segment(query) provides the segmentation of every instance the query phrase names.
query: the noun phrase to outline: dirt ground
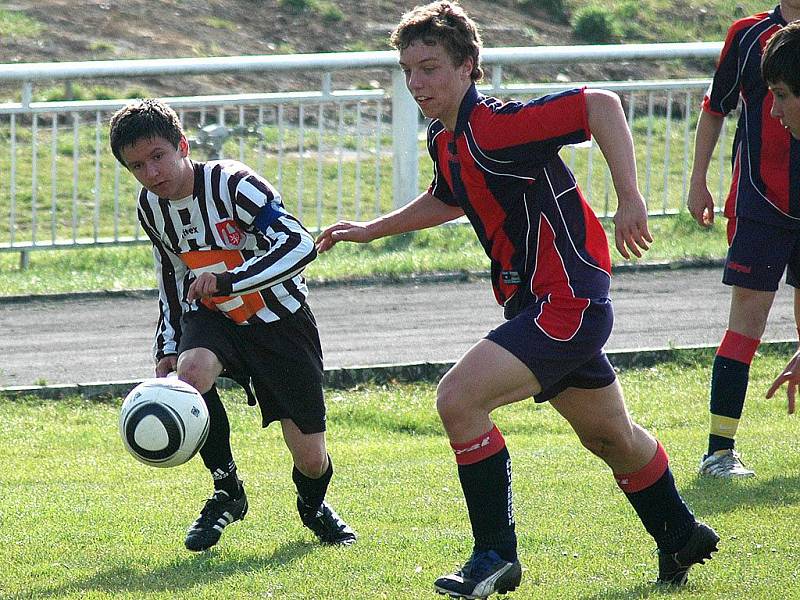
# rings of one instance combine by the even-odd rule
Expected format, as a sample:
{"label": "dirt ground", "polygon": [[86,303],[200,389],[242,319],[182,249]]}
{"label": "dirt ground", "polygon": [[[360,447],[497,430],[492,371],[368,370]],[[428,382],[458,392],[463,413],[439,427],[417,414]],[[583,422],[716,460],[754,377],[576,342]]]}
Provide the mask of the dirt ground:
{"label": "dirt ground", "polygon": [[[502,320],[502,309],[494,302],[488,278],[465,281],[411,282],[352,286],[311,286],[310,304],[317,317],[327,370],[369,366],[453,362]],[[146,293],[80,295],[53,299],[42,298],[0,299],[0,387],[65,384],[136,380],[153,376],[151,349],[157,314],[157,300],[153,291]],[[615,327],[606,349],[611,352],[717,345],[724,330],[730,289],[720,283],[721,267],[698,269],[675,269],[618,271],[611,283],[615,309]],[[791,308],[792,294],[788,286],[780,287],[763,340],[789,340],[797,338]],[[653,319],[653,307],[657,305],[659,318]],[[360,307],[357,315],[353,313],[353,306]],[[440,307],[449,307],[443,315]]]}
{"label": "dirt ground", "polygon": [[[11,35],[0,46],[0,62],[7,63],[251,55],[370,50],[389,50],[388,35],[403,12],[420,3],[416,0],[334,0],[326,3],[339,8],[344,18],[326,22],[317,11],[294,12],[286,7],[292,2],[277,0],[14,0],[2,3],[5,10],[23,13],[44,27],[35,39]],[[577,44],[569,25],[543,13],[524,12],[516,0],[462,0],[462,4],[481,27],[485,47]],[[182,95],[307,89],[319,87],[319,74],[287,74],[265,77],[239,74],[176,80],[144,78],[140,81],[94,82],[118,90],[143,89],[150,95]],[[574,64],[537,67],[537,73],[530,73],[530,68],[517,72],[518,77],[527,81],[621,79],[630,79],[674,75],[674,65],[633,63],[606,65]],[[344,74],[334,78],[359,77],[348,81],[334,81],[342,87],[384,86],[386,73],[360,73],[356,76]],[[18,87],[6,87],[0,94],[12,99],[19,91]],[[36,84],[36,91],[48,85],[44,82]]]}

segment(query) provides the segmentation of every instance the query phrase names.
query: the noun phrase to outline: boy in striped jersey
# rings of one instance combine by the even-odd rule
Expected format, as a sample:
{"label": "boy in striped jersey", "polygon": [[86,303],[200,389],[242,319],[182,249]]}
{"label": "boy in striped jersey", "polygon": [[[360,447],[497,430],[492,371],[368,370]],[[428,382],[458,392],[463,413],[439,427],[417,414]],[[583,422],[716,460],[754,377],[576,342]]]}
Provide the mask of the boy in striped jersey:
{"label": "boy in striped jersey", "polygon": [[787,271],[786,283],[796,288],[800,285],[800,144],[770,113],[773,97],[761,75],[761,57],[767,41],[790,21],[800,18],[800,0],[782,0],[774,9],[737,20],[729,28],[712,83],[704,98],[696,130],[695,152],[687,203],[689,211],[701,226],[710,227],[714,220],[714,200],[707,186],[708,168],[726,116],[742,102],[732,153],[732,181],[724,208],[729,246],[722,282],[731,287],[730,309],[727,327],[713,362],[710,389],[710,423],[707,449],[700,460],[700,475],[722,478],[743,478],[755,476],[754,471],[745,466],[735,448],[735,438],[743,411],[749,379],[750,365],[758,347],[782,274]]}
{"label": "boy in striped jersey", "polygon": [[308,291],[301,271],[316,257],[313,239],[300,222],[286,211],[279,195],[270,183],[244,164],[230,160],[198,162],[189,159],[189,145],[176,112],[163,102],[147,98],[120,109],[110,120],[110,144],[115,157],[143,185],[138,197],[138,219],[152,243],[159,293],[159,316],[154,345],[157,378],[172,372],[202,393],[210,414],[210,431],[200,454],[213,479],[214,491],[187,533],[185,545],[191,551],[205,550],[217,543],[225,526],[245,516],[249,504],[231,452],[229,420],[214,383],[222,373],[239,382],[246,390],[249,404],[260,406],[263,427],[278,419],[294,464],[292,477],[297,489],[297,508],[302,521],[325,544],[350,545],[357,537],[324,499],[334,469],[325,444],[326,419],[322,385],[322,354],[315,320],[306,300]]}
{"label": "boy in striped jersey", "polygon": [[538,402],[548,402],[570,423],[583,445],[606,463],[659,550],[659,583],[682,585],[692,565],[704,562],[716,549],[718,534],[695,518],[678,493],[664,448],[651,434],[630,419],[616,375],[603,350],[612,328],[613,313],[609,296],[611,260],[605,232],[558,154],[561,147],[595,138],[608,162],[620,202],[615,217],[617,250],[624,256],[641,255],[651,241],[644,202],[638,189],[632,140],[618,96],[603,90],[575,89],[523,103],[505,102],[479,94],[474,83],[481,77],[480,38],[474,23],[455,2],[441,1],[418,7],[406,14],[392,36],[408,88],[425,116],[432,119],[428,129],[428,148],[435,170],[429,189],[400,209],[368,222],[340,222],[324,230],[316,241],[322,253],[340,241],[367,242],[385,236],[431,227],[466,215],[490,258],[493,290],[508,319],[474,345],[442,379],[437,389],[437,408],[452,447],[474,539],[472,554],[460,570],[435,580],[435,591],[455,597],[480,598],[513,590],[521,583],[511,486],[511,460],[504,438],[490,415],[496,408],[533,397]]}

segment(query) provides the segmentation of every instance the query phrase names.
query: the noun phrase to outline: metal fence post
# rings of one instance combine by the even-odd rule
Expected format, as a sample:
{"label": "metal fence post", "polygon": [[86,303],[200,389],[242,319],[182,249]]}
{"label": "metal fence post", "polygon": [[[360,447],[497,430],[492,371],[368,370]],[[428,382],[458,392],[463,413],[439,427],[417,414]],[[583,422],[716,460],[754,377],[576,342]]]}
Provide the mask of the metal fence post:
{"label": "metal fence post", "polygon": [[404,73],[398,69],[394,69],[392,76],[392,125],[393,147],[393,206],[397,208],[407,203],[416,197],[419,192],[419,180],[418,169],[419,155],[417,139],[418,123],[418,107],[406,87]]}

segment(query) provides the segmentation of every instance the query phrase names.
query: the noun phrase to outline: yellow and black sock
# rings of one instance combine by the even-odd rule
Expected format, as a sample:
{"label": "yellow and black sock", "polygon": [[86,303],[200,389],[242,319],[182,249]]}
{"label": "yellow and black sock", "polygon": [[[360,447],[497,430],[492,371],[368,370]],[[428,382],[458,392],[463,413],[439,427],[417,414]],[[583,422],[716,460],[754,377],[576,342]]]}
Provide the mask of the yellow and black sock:
{"label": "yellow and black sock", "polygon": [[707,455],[722,450],[734,449],[735,437],[743,410],[749,379],[750,366],[760,341],[727,329],[715,357],[712,370],[710,404],[710,429]]}

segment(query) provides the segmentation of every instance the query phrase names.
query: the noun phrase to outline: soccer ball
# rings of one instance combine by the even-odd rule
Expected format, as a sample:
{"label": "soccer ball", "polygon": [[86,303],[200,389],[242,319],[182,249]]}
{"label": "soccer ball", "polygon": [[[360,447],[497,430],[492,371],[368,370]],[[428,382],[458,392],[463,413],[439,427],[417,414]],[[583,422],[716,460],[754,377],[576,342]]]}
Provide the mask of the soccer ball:
{"label": "soccer ball", "polygon": [[206,441],[209,428],[209,417],[207,408],[201,394],[193,387],[175,377],[147,379],[130,391],[122,404],[119,421],[119,428],[124,446],[136,459],[145,464],[156,467],[171,467],[185,463],[196,454]]}

